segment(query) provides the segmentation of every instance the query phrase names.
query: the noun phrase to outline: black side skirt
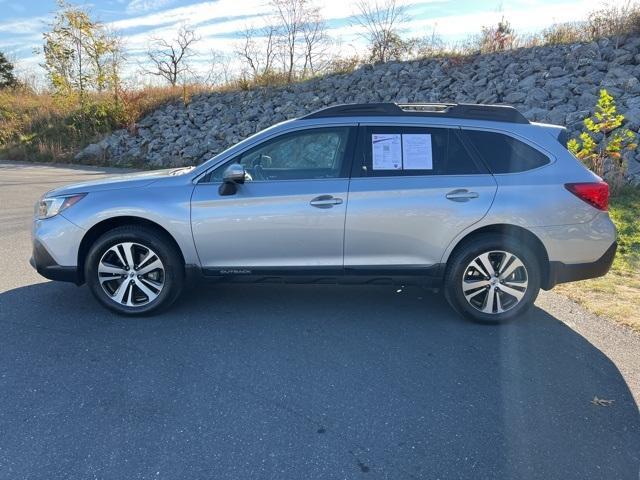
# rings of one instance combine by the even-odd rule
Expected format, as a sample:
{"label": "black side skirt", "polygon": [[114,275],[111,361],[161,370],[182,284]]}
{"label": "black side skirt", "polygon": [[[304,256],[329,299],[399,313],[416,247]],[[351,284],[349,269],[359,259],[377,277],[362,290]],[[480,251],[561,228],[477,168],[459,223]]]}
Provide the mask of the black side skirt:
{"label": "black side skirt", "polygon": [[430,266],[384,266],[326,267],[210,267],[201,269],[205,279],[222,282],[257,283],[271,283],[354,284],[392,284],[437,286],[441,283],[444,270],[441,264]]}

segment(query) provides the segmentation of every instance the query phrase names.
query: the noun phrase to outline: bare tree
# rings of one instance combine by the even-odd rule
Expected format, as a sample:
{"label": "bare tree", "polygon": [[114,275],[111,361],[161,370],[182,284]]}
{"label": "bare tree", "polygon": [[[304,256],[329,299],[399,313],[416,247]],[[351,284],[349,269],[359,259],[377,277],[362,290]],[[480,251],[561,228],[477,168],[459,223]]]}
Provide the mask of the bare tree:
{"label": "bare tree", "polygon": [[221,51],[212,49],[210,52],[209,69],[202,79],[202,83],[206,85],[212,86],[224,85],[230,83],[231,79],[231,60],[230,56]]}
{"label": "bare tree", "polygon": [[307,15],[311,13],[308,0],[271,0],[271,5],[274,9],[275,13],[275,19],[279,27],[280,33],[279,41],[283,68],[287,76],[287,82],[293,81],[294,72],[300,53],[304,27]]}
{"label": "bare tree", "polygon": [[416,40],[417,57],[432,57],[443,53],[445,46],[444,42],[437,32],[437,24],[433,24],[431,33],[421,38]]}
{"label": "bare tree", "polygon": [[200,40],[193,29],[183,25],[178,31],[175,38],[169,41],[159,38],[152,38],[147,53],[148,60],[154,66],[150,68],[143,67],[143,72],[166,79],[172,86],[176,86],[180,78],[190,71],[189,61],[195,54],[192,48],[193,44]]}
{"label": "bare tree", "polygon": [[408,19],[405,7],[398,4],[397,0],[359,0],[356,4],[357,13],[354,17],[353,25],[363,28],[359,35],[369,44],[370,52],[370,59],[375,62],[385,62],[402,56],[408,47],[400,37],[400,24]]}
{"label": "bare tree", "polygon": [[277,36],[275,27],[269,25],[259,29],[246,28],[242,34],[243,39],[237,50],[237,53],[250,69],[250,72],[254,79],[258,78],[273,71],[273,66],[276,54],[276,38]]}
{"label": "bare tree", "polygon": [[273,14],[264,27],[257,29],[246,29],[243,33],[243,39],[236,51],[246,65],[254,80],[263,77],[268,73],[282,74],[290,83],[299,75],[312,75],[328,65],[330,40],[326,30],[326,25],[319,8],[315,7],[310,0],[270,0],[270,4],[273,9]]}
{"label": "bare tree", "polygon": [[304,43],[304,62],[302,68],[302,72],[303,76],[313,75],[327,68],[331,60],[329,52],[331,44],[326,28],[326,24],[317,8],[307,14],[306,19],[302,26],[302,31]]}

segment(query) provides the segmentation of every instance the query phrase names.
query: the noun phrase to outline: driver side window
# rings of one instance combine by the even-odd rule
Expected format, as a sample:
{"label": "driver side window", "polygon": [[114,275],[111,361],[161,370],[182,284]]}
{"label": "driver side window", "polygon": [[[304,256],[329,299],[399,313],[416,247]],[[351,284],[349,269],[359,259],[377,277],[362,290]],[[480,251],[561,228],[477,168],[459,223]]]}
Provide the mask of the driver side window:
{"label": "driver side window", "polygon": [[350,138],[354,129],[350,127],[330,127],[304,130],[288,133],[267,141],[241,154],[232,160],[222,165],[212,172],[209,182],[218,182],[222,181],[224,171],[231,163],[240,163],[244,168],[248,175],[247,181],[266,181],[335,178],[348,176],[346,158],[350,143]]}

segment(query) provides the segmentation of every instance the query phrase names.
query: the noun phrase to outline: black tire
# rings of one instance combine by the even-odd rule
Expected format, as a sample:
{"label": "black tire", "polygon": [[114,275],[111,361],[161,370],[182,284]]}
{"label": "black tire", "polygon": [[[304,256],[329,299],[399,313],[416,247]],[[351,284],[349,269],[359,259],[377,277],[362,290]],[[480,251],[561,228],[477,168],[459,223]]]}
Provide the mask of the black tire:
{"label": "black tire", "polygon": [[[169,238],[163,233],[144,226],[122,226],[109,231],[98,238],[90,248],[86,258],[84,268],[85,280],[96,299],[109,309],[119,314],[128,316],[147,315],[158,312],[168,307],[177,299],[181,292],[184,284],[184,266],[181,256]],[[99,262],[110,248],[123,242],[131,242],[151,249],[162,263],[163,268],[162,277],[164,283],[156,298],[143,305],[133,306],[118,303],[105,292],[98,277],[98,270]]]}
{"label": "black tire", "polygon": [[[533,304],[539,292],[541,280],[540,263],[532,248],[522,242],[511,237],[498,234],[481,234],[464,241],[454,252],[448,261],[444,281],[445,297],[449,303],[458,313],[471,320],[481,323],[500,323],[511,320],[523,315]],[[502,251],[516,255],[524,265],[528,283],[524,295],[518,302],[503,312],[498,313],[496,301],[492,301],[491,309],[496,311],[492,313],[484,313],[478,307],[471,304],[466,298],[463,291],[463,276],[471,262],[483,253]],[[499,291],[494,294],[513,302],[514,298]],[[471,293],[479,292],[482,296],[480,286],[477,290],[470,290]],[[483,302],[485,307],[489,304],[486,295]],[[490,258],[499,257],[498,253],[492,253]],[[501,285],[497,284],[495,288],[500,289]],[[475,303],[481,301],[474,298]]]}

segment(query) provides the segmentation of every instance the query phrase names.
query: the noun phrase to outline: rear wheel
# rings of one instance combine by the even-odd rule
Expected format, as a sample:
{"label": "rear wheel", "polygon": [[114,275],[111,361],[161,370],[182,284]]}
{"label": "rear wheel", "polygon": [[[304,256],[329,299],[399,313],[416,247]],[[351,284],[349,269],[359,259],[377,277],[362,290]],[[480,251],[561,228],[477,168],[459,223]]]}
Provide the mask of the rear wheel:
{"label": "rear wheel", "polygon": [[486,323],[496,323],[509,320],[525,313],[531,306],[537,297],[540,286],[540,273],[539,262],[532,249],[509,237],[491,234],[471,238],[460,246],[449,261],[445,278],[445,295],[452,307],[460,313],[473,320]]}
{"label": "rear wheel", "polygon": [[173,245],[163,234],[147,227],[123,226],[110,231],[101,236],[92,246],[85,261],[85,278],[94,296],[104,305],[115,312],[126,315],[135,315],[148,314],[169,306],[179,295],[182,289],[184,278],[184,269],[181,258]]}

